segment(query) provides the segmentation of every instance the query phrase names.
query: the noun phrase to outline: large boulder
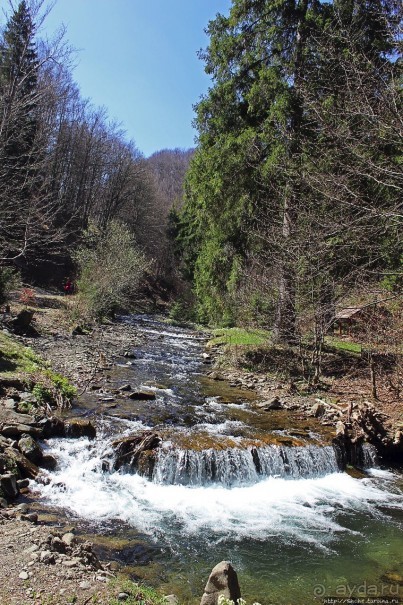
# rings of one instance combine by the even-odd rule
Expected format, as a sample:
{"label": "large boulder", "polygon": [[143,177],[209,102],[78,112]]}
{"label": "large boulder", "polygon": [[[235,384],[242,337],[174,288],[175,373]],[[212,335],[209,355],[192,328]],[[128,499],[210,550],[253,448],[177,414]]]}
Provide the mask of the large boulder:
{"label": "large boulder", "polygon": [[96,430],[93,424],[89,420],[79,419],[72,419],[65,422],[65,437],[76,438],[87,437],[90,439],[94,439],[96,436]]}
{"label": "large boulder", "polygon": [[115,460],[113,466],[114,470],[118,470],[123,466],[129,466],[132,468],[137,469],[143,474],[149,476],[152,474],[154,455],[154,450],[159,447],[162,438],[157,434],[150,431],[137,435],[133,435],[116,440],[112,444],[115,451]]}
{"label": "large boulder", "polygon": [[12,499],[16,498],[19,494],[19,490],[17,484],[17,479],[16,475],[11,473],[0,475],[0,491],[1,495],[8,499]]}
{"label": "large boulder", "polygon": [[18,443],[18,447],[21,453],[33,463],[38,464],[42,461],[43,457],[43,451],[41,447],[31,436],[27,434],[23,434]]}
{"label": "large boulder", "polygon": [[24,334],[28,332],[31,328],[31,324],[34,314],[31,310],[24,309],[19,312],[17,316],[11,320],[10,324],[12,328],[15,332]]}
{"label": "large boulder", "polygon": [[241,598],[241,593],[236,572],[232,566],[228,561],[223,561],[214,567],[208,579],[200,605],[218,605],[218,599],[221,595],[231,600],[235,603]]}
{"label": "large boulder", "polygon": [[38,428],[40,428],[43,438],[58,437],[63,437],[65,434],[65,425],[64,421],[59,418],[53,416],[44,418],[37,423]]}
{"label": "large boulder", "polygon": [[39,473],[39,468],[25,456],[19,451],[9,446],[4,452],[7,457],[15,464],[22,476],[28,478],[35,479]]}

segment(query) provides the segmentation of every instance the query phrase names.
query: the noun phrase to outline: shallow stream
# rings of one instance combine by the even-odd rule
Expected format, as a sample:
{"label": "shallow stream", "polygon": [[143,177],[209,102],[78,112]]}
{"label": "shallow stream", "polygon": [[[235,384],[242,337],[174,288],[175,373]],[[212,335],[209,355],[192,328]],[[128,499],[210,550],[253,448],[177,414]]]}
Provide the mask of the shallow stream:
{"label": "shallow stream", "polygon": [[[211,568],[222,559],[230,560],[237,571],[243,596],[249,603],[306,605],[323,602],[324,597],[386,597],[394,599],[403,588],[403,482],[401,474],[377,466],[372,450],[364,451],[368,467],[360,479],[341,471],[339,453],[315,419],[308,421],[286,411],[264,412],[254,406],[254,393],[236,390],[226,383],[208,379],[202,357],[204,338],[187,329],[168,327],[151,317],[126,317],[122,320],[135,323],[145,342],[132,350],[133,359],[121,358],[110,372],[110,391],[128,383],[134,389],[155,392],[155,401],[133,401],[123,394],[101,397],[94,393],[84,396],[74,412],[90,417],[97,426],[97,439],[51,439],[45,445],[59,462],[47,486],[37,485],[42,501],[48,506],[64,508],[96,543],[101,552],[126,563],[131,574],[162,587],[166,594],[175,593],[183,604],[198,604]],[[151,480],[125,470],[106,471],[105,461],[113,460],[112,440],[149,429],[157,431],[163,439]]]}

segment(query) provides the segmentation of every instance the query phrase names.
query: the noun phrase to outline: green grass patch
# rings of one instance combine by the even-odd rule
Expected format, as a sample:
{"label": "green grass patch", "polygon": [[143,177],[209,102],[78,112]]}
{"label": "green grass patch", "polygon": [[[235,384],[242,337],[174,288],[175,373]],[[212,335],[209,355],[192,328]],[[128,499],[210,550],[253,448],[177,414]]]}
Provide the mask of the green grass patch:
{"label": "green grass patch", "polygon": [[[115,591],[113,592],[125,593],[129,596],[124,602],[127,605],[162,605],[166,602],[162,596],[153,588],[138,584],[129,580],[123,581],[117,580],[111,583]],[[120,605],[122,601],[116,598],[112,598],[109,603],[109,605]]]}
{"label": "green grass patch", "polygon": [[9,378],[15,377],[23,379],[32,390],[39,403],[70,402],[76,394],[76,389],[71,384],[68,379],[52,370],[48,363],[39,356],[30,348],[26,347],[16,340],[4,333],[0,333],[0,377]]}
{"label": "green grass patch", "polygon": [[257,346],[267,344],[270,340],[271,334],[269,331],[261,329],[252,329],[233,327],[235,328],[225,328],[213,330],[213,337],[208,344],[209,346],[220,345],[244,345]]}
{"label": "green grass patch", "polygon": [[44,368],[44,362],[35,354],[33,350],[20,344],[20,343],[9,336],[0,332],[0,374],[4,374],[9,376],[17,374],[30,374]]}
{"label": "green grass patch", "polygon": [[330,347],[334,349],[348,352],[357,354],[361,354],[362,349],[362,345],[359,343],[348,341],[337,339],[337,338],[329,336],[325,338],[325,344]]}

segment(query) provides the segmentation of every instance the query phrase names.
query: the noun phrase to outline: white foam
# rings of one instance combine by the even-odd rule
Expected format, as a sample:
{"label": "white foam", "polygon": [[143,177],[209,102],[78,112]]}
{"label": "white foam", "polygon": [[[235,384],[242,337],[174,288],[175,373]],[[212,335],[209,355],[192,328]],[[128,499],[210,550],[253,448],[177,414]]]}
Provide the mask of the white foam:
{"label": "white foam", "polygon": [[242,428],[245,428],[246,426],[243,422],[235,420],[226,420],[218,424],[205,423],[201,423],[194,426],[194,430],[199,431],[205,432],[212,435],[232,435],[233,432]]}
{"label": "white foam", "polygon": [[37,489],[49,503],[69,509],[81,517],[93,520],[123,519],[139,530],[156,537],[163,535],[174,543],[178,536],[193,536],[213,542],[228,538],[236,540],[249,539],[265,540],[273,536],[287,541],[296,539],[324,548],[340,532],[348,531],[340,520],[340,508],[350,512],[368,512],[372,515],[377,514],[376,505],[403,506],[401,495],[390,493],[378,479],[354,479],[344,473],[337,473],[318,478],[292,480],[272,477],[250,486],[229,488],[215,486],[191,487],[180,485],[159,485],[136,475],[114,473],[105,475],[101,471],[102,459],[109,453],[106,443],[103,452],[99,445],[80,438],[80,440],[50,440],[50,451],[60,460],[60,469],[51,475],[51,483],[46,486],[38,485]]}

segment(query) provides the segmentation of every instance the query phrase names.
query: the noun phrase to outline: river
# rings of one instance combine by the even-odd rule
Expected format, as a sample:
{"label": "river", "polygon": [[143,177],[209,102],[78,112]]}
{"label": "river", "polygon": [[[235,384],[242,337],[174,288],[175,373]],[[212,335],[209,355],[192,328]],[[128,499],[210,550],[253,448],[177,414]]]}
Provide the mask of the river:
{"label": "river", "polygon": [[[134,322],[144,337],[144,344],[133,349],[134,359],[120,358],[110,372],[110,391],[128,382],[133,389],[155,392],[155,401],[133,401],[123,395],[103,398],[91,393],[82,398],[73,412],[90,417],[97,427],[97,439],[50,439],[43,446],[58,459],[57,469],[49,474],[49,485],[36,485],[42,501],[48,506],[63,509],[111,556],[125,563],[133,576],[161,586],[166,594],[174,592],[183,604],[198,604],[211,568],[222,559],[230,560],[238,573],[243,597],[250,603],[307,605],[323,602],[324,597],[378,596],[396,598],[403,567],[403,481],[401,473],[379,467],[370,448],[363,452],[367,467],[358,479],[341,470],[339,453],[315,419],[307,425],[306,420],[290,417],[287,412],[263,412],[253,405],[254,395],[207,378],[202,356],[204,339],[194,331],[165,325],[150,317],[123,317],[124,322]],[[113,439],[153,429],[163,438],[151,478],[142,476],[125,468],[113,472]]]}

